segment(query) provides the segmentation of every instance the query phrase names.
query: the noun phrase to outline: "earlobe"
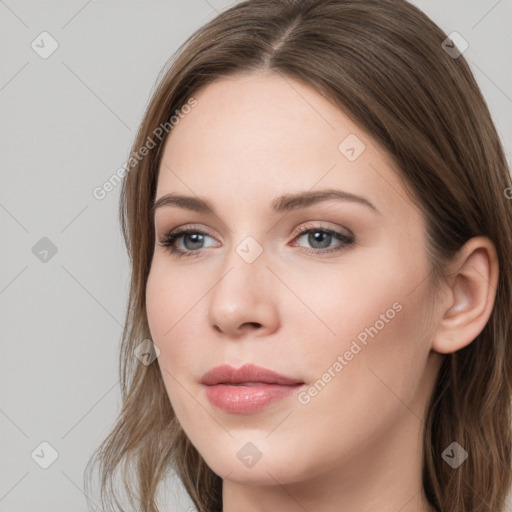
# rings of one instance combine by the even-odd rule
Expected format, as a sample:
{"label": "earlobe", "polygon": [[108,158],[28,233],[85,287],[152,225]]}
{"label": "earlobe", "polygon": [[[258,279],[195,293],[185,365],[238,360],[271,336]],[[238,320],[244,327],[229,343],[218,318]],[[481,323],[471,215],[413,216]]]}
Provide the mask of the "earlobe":
{"label": "earlobe", "polygon": [[496,251],[494,245],[488,237],[473,237],[458,252],[453,262],[454,271],[448,284],[445,305],[440,312],[439,324],[432,343],[432,349],[443,354],[454,352],[468,345],[480,334],[490,317],[494,304],[498,279],[498,264]]}

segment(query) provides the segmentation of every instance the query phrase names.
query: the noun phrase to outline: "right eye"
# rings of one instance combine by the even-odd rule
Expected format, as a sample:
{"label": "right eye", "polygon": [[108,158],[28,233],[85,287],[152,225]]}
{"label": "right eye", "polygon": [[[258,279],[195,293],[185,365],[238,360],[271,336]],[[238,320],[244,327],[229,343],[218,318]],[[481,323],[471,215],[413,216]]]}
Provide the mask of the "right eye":
{"label": "right eye", "polygon": [[[165,248],[172,254],[178,257],[194,257],[199,256],[199,250],[205,248],[202,244],[204,244],[205,237],[211,238],[208,234],[200,230],[191,228],[177,228],[164,235],[164,237],[159,241],[159,245]],[[177,247],[177,244],[180,240],[185,249]]]}

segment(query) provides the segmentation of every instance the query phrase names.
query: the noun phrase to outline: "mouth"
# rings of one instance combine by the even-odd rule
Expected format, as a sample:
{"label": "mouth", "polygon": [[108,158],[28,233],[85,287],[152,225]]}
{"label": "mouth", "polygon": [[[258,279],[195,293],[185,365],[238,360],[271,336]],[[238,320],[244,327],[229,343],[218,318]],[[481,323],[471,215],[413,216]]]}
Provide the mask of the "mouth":
{"label": "mouth", "polygon": [[225,412],[235,414],[247,414],[259,411],[273,403],[289,396],[304,384],[302,380],[284,376],[270,370],[252,365],[245,365],[238,369],[226,365],[222,365],[212,369],[203,376],[201,382],[205,387],[206,398],[216,407]]}

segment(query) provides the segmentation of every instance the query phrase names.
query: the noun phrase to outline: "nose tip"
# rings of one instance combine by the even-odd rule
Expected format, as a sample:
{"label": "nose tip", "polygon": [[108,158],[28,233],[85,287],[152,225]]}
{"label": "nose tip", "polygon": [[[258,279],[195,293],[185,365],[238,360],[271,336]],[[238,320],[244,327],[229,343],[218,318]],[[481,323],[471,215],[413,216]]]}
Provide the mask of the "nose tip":
{"label": "nose tip", "polygon": [[244,263],[236,268],[231,268],[216,285],[209,296],[208,314],[211,326],[219,333],[236,337],[244,333],[254,332],[254,335],[259,337],[273,332],[279,327],[279,314],[277,305],[280,301],[276,297],[276,290],[269,281],[274,277],[266,268],[255,262],[250,264]]}

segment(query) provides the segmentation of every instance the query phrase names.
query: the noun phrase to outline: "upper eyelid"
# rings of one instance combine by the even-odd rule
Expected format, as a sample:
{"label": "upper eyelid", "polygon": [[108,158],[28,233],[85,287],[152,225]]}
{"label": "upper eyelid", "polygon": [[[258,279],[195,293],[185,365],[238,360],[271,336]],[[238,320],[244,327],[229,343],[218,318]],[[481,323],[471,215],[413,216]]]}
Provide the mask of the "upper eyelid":
{"label": "upper eyelid", "polygon": [[[296,233],[309,229],[321,229],[337,231],[337,230],[341,229],[349,231],[351,234],[351,230],[347,227],[343,226],[340,227],[326,226],[326,221],[309,221],[305,224],[301,224],[296,228],[294,228],[293,232]],[[211,236],[207,233],[207,229],[213,229],[211,228],[203,228],[198,226],[193,223],[188,224],[184,224],[171,229],[163,230],[166,234],[175,232],[178,233],[182,231],[194,231],[203,232]]]}
{"label": "upper eyelid", "polygon": [[[293,233],[300,234],[304,231],[308,231],[310,229],[314,229],[338,232],[341,234],[347,236],[354,236],[354,233],[348,228],[344,226],[340,227],[336,227],[320,225],[314,223],[315,221],[303,225],[302,225],[295,229]],[[341,230],[346,230],[350,234],[346,235]],[[316,221],[321,223],[323,221]]]}

